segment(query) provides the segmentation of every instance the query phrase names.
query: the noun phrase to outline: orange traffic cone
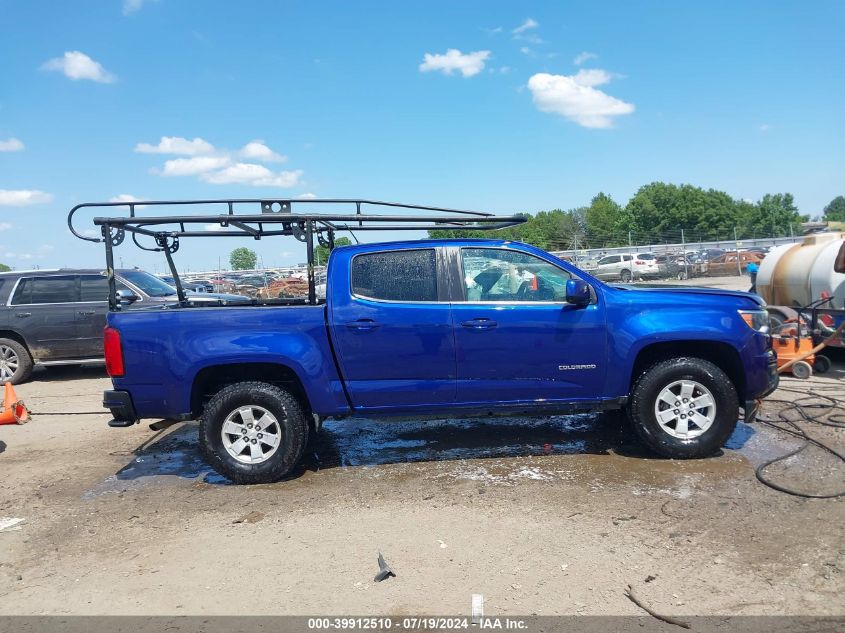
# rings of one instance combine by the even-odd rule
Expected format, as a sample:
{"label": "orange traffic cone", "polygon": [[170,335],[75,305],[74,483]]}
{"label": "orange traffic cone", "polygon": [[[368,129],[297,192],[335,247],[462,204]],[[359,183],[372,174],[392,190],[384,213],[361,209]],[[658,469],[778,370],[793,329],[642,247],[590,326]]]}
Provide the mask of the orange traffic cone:
{"label": "orange traffic cone", "polygon": [[29,413],[23,402],[19,400],[11,383],[7,382],[5,385],[5,393],[4,397],[3,410],[0,414],[0,425],[13,424],[25,424],[29,419]]}

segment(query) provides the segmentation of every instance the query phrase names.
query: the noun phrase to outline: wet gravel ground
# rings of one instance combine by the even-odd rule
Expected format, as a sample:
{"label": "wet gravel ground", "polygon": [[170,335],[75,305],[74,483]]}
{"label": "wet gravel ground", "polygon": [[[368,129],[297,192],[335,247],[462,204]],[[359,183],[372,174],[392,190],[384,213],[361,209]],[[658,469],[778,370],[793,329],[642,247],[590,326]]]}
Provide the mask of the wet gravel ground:
{"label": "wet gravel ground", "polygon": [[[756,481],[754,467],[801,444],[762,424],[739,424],[726,449],[712,458],[692,461],[660,460],[646,451],[625,425],[612,416],[589,415],[458,420],[329,420],[295,476],[273,485],[237,487],[204,465],[197,449],[195,423],[180,424],[156,433],[144,425],[108,430],[105,415],[56,416],[48,412],[97,411],[107,381],[97,368],[42,372],[36,380],[19,388],[19,394],[37,414],[29,425],[0,427],[0,517],[23,517],[20,529],[0,532],[0,614],[189,614],[468,614],[472,594],[484,594],[487,614],[644,614],[623,595],[628,583],[656,610],[670,614],[788,614],[845,615],[845,520],[842,499],[805,499],[777,492]],[[813,447],[767,471],[774,480],[807,491],[845,490],[843,464]],[[830,374],[804,382],[787,379],[773,398],[793,401],[812,389],[844,394],[845,365],[840,360]],[[843,430],[807,424],[813,435],[845,452]],[[397,576],[374,584],[377,552],[383,552]],[[774,420],[785,405],[772,401],[763,413]]]}

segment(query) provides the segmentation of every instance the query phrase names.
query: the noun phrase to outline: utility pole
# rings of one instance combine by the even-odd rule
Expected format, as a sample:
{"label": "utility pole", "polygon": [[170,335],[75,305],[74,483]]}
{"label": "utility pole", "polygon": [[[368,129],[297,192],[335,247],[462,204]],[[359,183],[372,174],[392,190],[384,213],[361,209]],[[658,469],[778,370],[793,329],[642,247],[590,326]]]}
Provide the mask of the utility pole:
{"label": "utility pole", "polygon": [[737,237],[737,229],[738,228],[734,227],[734,234],[735,248],[737,260],[738,275],[741,276],[742,272],[741,259],[739,251],[739,243]]}

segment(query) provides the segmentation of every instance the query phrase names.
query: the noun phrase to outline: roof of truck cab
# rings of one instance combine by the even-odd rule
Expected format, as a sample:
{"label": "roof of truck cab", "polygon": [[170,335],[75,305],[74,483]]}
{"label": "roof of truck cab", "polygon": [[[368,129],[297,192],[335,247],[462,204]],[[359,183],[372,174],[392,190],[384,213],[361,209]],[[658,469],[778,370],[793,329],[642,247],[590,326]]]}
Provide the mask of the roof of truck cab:
{"label": "roof of truck cab", "polygon": [[499,247],[512,245],[532,249],[537,248],[522,242],[512,240],[477,238],[424,238],[424,239],[369,243],[361,243],[353,245],[335,247],[339,250],[353,249],[358,251],[381,250],[409,248],[448,246],[464,247],[469,246],[488,246]]}

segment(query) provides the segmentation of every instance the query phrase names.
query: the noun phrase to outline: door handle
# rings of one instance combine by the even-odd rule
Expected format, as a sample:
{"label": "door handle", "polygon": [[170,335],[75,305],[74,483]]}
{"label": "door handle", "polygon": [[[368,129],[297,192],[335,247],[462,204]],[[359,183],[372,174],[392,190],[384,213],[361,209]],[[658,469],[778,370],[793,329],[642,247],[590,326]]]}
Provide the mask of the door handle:
{"label": "door handle", "polygon": [[14,315],[18,318],[24,318],[29,317],[31,316],[31,312],[19,312]]}
{"label": "door handle", "polygon": [[380,324],[375,321],[371,319],[361,319],[346,323],[346,327],[352,330],[365,332],[375,330],[380,327]]}
{"label": "door handle", "polygon": [[94,311],[78,311],[78,315],[85,316],[91,316],[97,313]]}
{"label": "door handle", "polygon": [[497,327],[497,322],[486,318],[477,318],[461,322],[461,326],[471,329],[478,330],[488,330]]}

